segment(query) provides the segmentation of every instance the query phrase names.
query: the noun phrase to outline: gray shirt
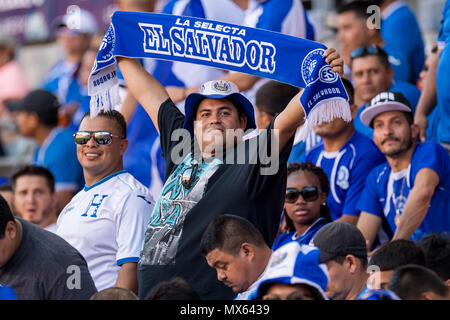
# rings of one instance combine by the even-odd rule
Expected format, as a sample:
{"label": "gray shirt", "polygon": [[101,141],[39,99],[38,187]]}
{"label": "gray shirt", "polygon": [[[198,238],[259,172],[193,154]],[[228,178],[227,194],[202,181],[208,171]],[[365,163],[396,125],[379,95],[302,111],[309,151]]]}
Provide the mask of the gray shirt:
{"label": "gray shirt", "polygon": [[23,227],[23,234],[21,243],[17,251],[5,265],[0,268],[0,284],[12,287],[16,293],[18,300],[87,300],[97,291],[87,267],[86,261],[80,253],[63,239],[55,234],[21,219],[18,219]]}

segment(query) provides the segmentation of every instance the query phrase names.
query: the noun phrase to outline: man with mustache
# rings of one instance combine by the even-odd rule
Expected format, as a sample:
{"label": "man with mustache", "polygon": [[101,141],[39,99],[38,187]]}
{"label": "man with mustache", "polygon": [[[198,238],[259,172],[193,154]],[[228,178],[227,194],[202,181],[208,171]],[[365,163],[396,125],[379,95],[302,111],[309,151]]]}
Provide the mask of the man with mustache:
{"label": "man with mustache", "polygon": [[[387,162],[373,169],[367,179],[365,188],[357,207],[361,212],[357,226],[371,245],[378,234],[382,243],[388,240],[405,239],[418,240],[428,233],[450,231],[450,174],[449,157],[444,148],[432,142],[418,143],[418,127],[413,122],[413,115],[411,106],[406,98],[400,92],[382,92],[373,98],[369,106],[361,115],[361,121],[374,129],[373,140],[382,153],[386,156]],[[384,232],[379,233],[382,226]]]}

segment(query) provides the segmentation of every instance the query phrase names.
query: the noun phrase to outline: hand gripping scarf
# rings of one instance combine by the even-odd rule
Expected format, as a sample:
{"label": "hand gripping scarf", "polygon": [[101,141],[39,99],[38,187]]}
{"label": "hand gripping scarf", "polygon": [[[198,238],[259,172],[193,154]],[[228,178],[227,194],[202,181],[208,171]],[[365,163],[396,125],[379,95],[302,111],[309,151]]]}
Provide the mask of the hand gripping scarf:
{"label": "hand gripping scarf", "polygon": [[326,47],[319,43],[271,31],[197,18],[163,14],[115,11],[111,24],[102,42],[89,79],[88,90],[91,99],[90,106],[93,117],[102,109],[107,110],[120,106],[115,56],[139,58],[151,58],[192,63],[249,74],[290,84],[304,89],[300,101],[307,116],[301,130],[301,139],[305,140],[310,130],[323,122],[329,122],[338,117],[351,122],[351,115],[346,91],[338,74],[334,73],[323,57]]}

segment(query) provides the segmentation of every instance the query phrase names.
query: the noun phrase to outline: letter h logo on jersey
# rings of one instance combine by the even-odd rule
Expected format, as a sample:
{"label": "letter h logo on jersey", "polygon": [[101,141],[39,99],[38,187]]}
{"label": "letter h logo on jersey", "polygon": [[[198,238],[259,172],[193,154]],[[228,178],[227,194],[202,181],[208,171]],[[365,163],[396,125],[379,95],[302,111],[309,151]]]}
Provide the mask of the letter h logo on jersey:
{"label": "letter h logo on jersey", "polygon": [[88,215],[92,218],[96,218],[97,216],[96,214],[103,201],[108,195],[104,195],[94,194],[92,199],[87,207],[85,211],[81,216],[88,216]]}

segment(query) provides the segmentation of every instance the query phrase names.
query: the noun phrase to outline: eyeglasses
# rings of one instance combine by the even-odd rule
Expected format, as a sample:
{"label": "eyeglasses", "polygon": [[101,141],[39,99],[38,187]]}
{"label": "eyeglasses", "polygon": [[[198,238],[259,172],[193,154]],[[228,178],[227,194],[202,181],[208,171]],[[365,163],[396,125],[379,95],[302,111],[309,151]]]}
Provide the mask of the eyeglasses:
{"label": "eyeglasses", "polygon": [[304,200],[308,202],[316,201],[318,199],[319,193],[321,193],[317,187],[315,186],[304,186],[300,192],[297,188],[288,188],[286,189],[285,202],[288,203],[295,203],[299,197],[301,195]]}
{"label": "eyeglasses", "polygon": [[350,57],[353,59],[362,56],[366,54],[370,54],[375,55],[384,52],[381,48],[374,46],[368,46],[366,47],[360,47],[356,49],[351,52]]}
{"label": "eyeglasses", "polygon": [[115,138],[123,139],[124,138],[110,133],[111,132],[103,131],[78,131],[73,135],[74,137],[75,143],[78,145],[86,145],[93,136],[95,142],[100,145],[107,145],[111,144],[113,136]]}

